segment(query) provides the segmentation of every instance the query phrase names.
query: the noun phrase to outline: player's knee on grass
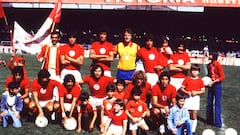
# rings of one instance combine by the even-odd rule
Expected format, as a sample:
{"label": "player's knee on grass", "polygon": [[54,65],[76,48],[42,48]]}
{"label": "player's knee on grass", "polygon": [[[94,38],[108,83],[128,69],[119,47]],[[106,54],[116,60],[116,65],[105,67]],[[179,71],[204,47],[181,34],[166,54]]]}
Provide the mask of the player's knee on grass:
{"label": "player's knee on grass", "polygon": [[51,101],[47,103],[45,107],[46,108],[48,112],[52,112],[53,110],[53,101],[52,103]]}

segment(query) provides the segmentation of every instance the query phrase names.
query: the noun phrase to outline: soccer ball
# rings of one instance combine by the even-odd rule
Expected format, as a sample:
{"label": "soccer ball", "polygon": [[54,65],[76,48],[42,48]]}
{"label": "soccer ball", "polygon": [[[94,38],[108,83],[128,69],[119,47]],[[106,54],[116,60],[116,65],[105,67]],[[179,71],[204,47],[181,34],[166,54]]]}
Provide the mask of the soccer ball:
{"label": "soccer ball", "polygon": [[75,130],[77,126],[77,122],[75,118],[71,117],[73,118],[67,118],[65,122],[64,121],[63,125],[66,130]]}
{"label": "soccer ball", "polygon": [[38,127],[46,127],[48,125],[48,121],[46,117],[42,117],[38,116],[35,121],[35,125]]}
{"label": "soccer ball", "polygon": [[225,135],[237,135],[237,131],[236,130],[232,128],[229,128],[225,130]]}
{"label": "soccer ball", "polygon": [[204,76],[202,79],[202,80],[204,84],[204,86],[208,86],[208,84],[212,82],[211,78],[207,76]]}
{"label": "soccer ball", "polygon": [[202,133],[202,135],[215,135],[215,132],[211,129],[205,129]]}

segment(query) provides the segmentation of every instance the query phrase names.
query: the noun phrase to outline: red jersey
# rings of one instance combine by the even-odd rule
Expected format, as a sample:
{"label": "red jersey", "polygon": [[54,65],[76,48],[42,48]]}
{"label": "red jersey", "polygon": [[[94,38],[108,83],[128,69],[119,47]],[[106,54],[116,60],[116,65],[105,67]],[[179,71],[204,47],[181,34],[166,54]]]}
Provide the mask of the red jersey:
{"label": "red jersey", "polygon": [[96,107],[93,105],[89,103],[88,103],[85,105],[81,104],[77,107],[78,113],[83,114],[90,114],[96,111]]}
{"label": "red jersey", "polygon": [[25,63],[23,65],[24,75],[28,76],[27,75],[26,64],[26,62],[23,56],[15,56],[9,60],[7,65],[11,71],[13,70],[15,66],[20,66],[20,63]]}
{"label": "red jersey", "polygon": [[66,88],[62,85],[60,85],[59,90],[59,97],[62,98],[63,96],[64,100],[64,103],[72,103],[72,101],[74,97],[78,99],[79,96],[81,92],[81,88],[77,85],[74,85],[70,92],[68,92]]}
{"label": "red jersey", "polygon": [[49,83],[46,89],[43,89],[42,86],[38,83],[38,79],[37,78],[33,80],[32,83],[32,92],[37,92],[38,94],[38,100],[40,101],[44,101],[51,100],[53,97],[53,91],[55,87],[58,87],[59,88],[60,83],[54,80],[52,80],[50,79]]}
{"label": "red jersey", "polygon": [[106,99],[104,100],[103,100],[104,114],[104,115],[108,116],[110,112],[114,111],[113,110],[113,106],[114,100],[110,99]]}
{"label": "red jersey", "polygon": [[[175,64],[184,65],[189,62],[190,64],[190,59],[187,53],[185,52],[183,53],[175,53],[172,55],[171,56],[171,57],[168,62],[168,64]],[[187,71],[185,70],[184,72],[170,71],[171,75],[171,77],[178,78],[185,78],[187,75]]]}
{"label": "red jersey", "polygon": [[83,78],[84,83],[87,83],[89,87],[91,95],[92,96],[96,97],[97,98],[103,98],[107,96],[106,89],[109,84],[113,82],[114,82],[115,79],[111,77],[103,76],[101,76],[98,80],[94,80],[93,77],[89,76],[87,76]]}
{"label": "red jersey", "polygon": [[204,84],[201,78],[197,77],[198,78],[194,78],[187,76],[184,80],[182,84],[183,87],[185,87],[185,90],[188,91],[198,91],[203,88],[205,88]]}
{"label": "red jersey", "polygon": [[223,81],[225,76],[223,70],[222,65],[217,61],[215,61],[211,63],[208,65],[208,75],[213,81],[216,80]]}
{"label": "red jersey", "polygon": [[[20,82],[19,86],[20,90],[20,94],[23,95],[25,94],[25,89],[29,89],[30,91],[30,82],[28,78],[29,77],[24,76],[23,80]],[[14,80],[13,79],[13,75],[9,76],[6,80],[5,84],[5,88],[7,88],[9,83],[13,82]]]}
{"label": "red jersey", "polygon": [[109,118],[111,119],[111,124],[113,124],[117,126],[123,126],[123,121],[127,121],[128,119],[128,117],[126,113],[124,112],[126,111],[122,111],[122,114],[118,116],[115,115],[113,111],[109,114]]}
{"label": "red jersey", "polygon": [[144,101],[140,100],[137,102],[135,100],[131,100],[127,102],[126,106],[126,110],[128,110],[130,114],[134,117],[142,117],[142,114],[146,111],[148,110],[147,105]]}
{"label": "red jersey", "polygon": [[[141,100],[145,102],[146,102],[146,97],[148,92],[151,88],[151,84],[150,84],[146,82],[145,86],[143,86],[141,87],[142,95],[140,97]],[[127,100],[132,99],[131,92],[131,91],[134,87],[135,86],[131,83],[127,85],[125,92],[124,99],[129,99]]]}
{"label": "red jersey", "polygon": [[170,106],[171,102],[172,104],[172,99],[175,98],[176,98],[176,89],[173,85],[169,84],[164,90],[161,90],[160,86],[159,88],[159,84],[157,84],[153,86],[152,91],[152,96],[157,96],[158,98],[158,103],[165,106]]}
{"label": "red jersey", "polygon": [[[50,52],[52,47],[47,46],[49,45],[45,45],[41,48],[41,52],[38,54],[37,59],[39,60],[44,58],[45,57],[45,53],[47,53],[46,56],[46,60],[44,66],[44,68],[48,70],[49,66],[49,62],[51,58],[50,57]],[[60,48],[58,46],[60,45],[58,45],[54,48],[56,48],[55,64],[53,65],[55,65],[54,69],[56,70],[56,75],[60,75],[60,60],[59,55],[60,57],[59,52],[60,54]],[[47,51],[49,52],[46,52]]]}
{"label": "red jersey", "polygon": [[[65,55],[70,57],[71,58],[76,59],[80,57],[80,56],[84,56],[84,48],[79,45],[80,44],[75,44],[71,47],[70,45],[66,44],[65,45],[60,47],[60,56]],[[64,67],[64,69],[73,70],[79,70],[80,66],[73,64],[67,64],[69,65],[64,65],[63,69]]]}
{"label": "red jersey", "polygon": [[144,67],[145,71],[146,72],[151,73],[155,73],[154,65],[155,66],[160,65],[159,53],[155,47],[153,47],[148,50],[148,49],[144,47],[142,48],[139,50],[138,50],[137,54],[141,59],[143,62]]}
{"label": "red jersey", "polygon": [[115,91],[113,96],[117,99],[119,99],[123,100],[124,99],[125,91],[121,92],[121,93],[116,90]]}
{"label": "red jersey", "polygon": [[[109,55],[112,50],[112,52],[114,51],[114,47],[110,42],[106,41],[102,43],[98,41],[96,41],[92,43],[91,49],[94,50],[97,55]],[[103,69],[109,71],[110,71],[110,65],[111,67],[110,61],[99,61],[95,59],[92,62],[92,64],[97,64],[101,66],[102,66]]]}

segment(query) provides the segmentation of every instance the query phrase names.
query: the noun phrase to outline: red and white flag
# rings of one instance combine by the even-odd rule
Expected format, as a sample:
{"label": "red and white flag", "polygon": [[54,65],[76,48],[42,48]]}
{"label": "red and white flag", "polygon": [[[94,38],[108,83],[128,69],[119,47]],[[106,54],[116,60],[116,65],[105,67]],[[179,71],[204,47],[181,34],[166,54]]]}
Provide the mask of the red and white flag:
{"label": "red and white flag", "polygon": [[2,18],[6,15],[5,14],[1,1],[0,3],[0,18]]}
{"label": "red and white flag", "polygon": [[[19,49],[22,51],[33,54],[36,54],[40,52],[42,46],[51,42],[50,35],[51,30],[53,22],[54,23],[58,23],[60,22],[61,14],[62,1],[61,0],[57,0],[59,1],[55,4],[55,6],[52,10],[49,16],[41,27],[35,35],[33,35],[30,39],[29,36],[31,34],[25,34],[27,33],[19,24],[15,23],[14,26],[14,31],[13,40],[15,45],[15,49]],[[28,49],[32,51],[24,50],[28,48]],[[24,39],[23,36],[26,36]],[[34,49],[29,49],[32,48]],[[19,31],[20,30],[22,31]],[[23,32],[24,31],[26,32]]]}

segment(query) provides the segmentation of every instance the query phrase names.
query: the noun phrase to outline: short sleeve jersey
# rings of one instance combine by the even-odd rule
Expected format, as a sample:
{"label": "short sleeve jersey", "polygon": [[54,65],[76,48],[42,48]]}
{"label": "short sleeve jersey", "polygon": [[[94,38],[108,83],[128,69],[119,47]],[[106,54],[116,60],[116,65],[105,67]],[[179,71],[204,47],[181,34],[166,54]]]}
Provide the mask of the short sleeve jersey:
{"label": "short sleeve jersey", "polygon": [[[143,86],[141,87],[142,95],[140,97],[141,100],[145,102],[147,100],[146,97],[148,92],[151,88],[151,84],[150,84],[146,82],[145,86]],[[127,100],[132,99],[131,92],[131,91],[134,87],[135,86],[131,83],[132,84],[128,84],[128,86],[126,88],[125,92],[124,99],[129,99]]]}
{"label": "short sleeve jersey", "polygon": [[75,85],[73,87],[70,91],[69,93],[66,88],[62,85],[59,87],[59,97],[62,98],[63,96],[64,100],[64,103],[72,103],[73,98],[77,98],[77,100],[81,92],[81,88],[79,86]]}
{"label": "short sleeve jersey", "polygon": [[171,103],[173,98],[176,98],[176,89],[173,85],[169,84],[164,90],[161,90],[160,86],[159,88],[159,84],[157,84],[153,86],[152,91],[152,96],[157,96],[158,100],[158,103],[165,106],[170,106]]}
{"label": "short sleeve jersey", "polygon": [[113,111],[113,104],[114,100],[104,99],[106,100],[103,100],[104,111],[104,115],[108,116],[109,114],[109,113]]}
{"label": "short sleeve jersey", "polygon": [[89,103],[88,103],[85,105],[82,104],[78,105],[77,109],[78,113],[83,114],[88,114],[92,113],[96,111],[96,107],[93,105]]}
{"label": "short sleeve jersey", "polygon": [[126,110],[128,110],[130,114],[134,117],[141,117],[144,112],[147,111],[147,105],[144,101],[140,100],[137,102],[133,100],[132,100],[128,101],[128,102],[126,106]]}
{"label": "short sleeve jersey", "polygon": [[[23,95],[25,94],[25,89],[29,89],[30,91],[30,82],[28,78],[29,77],[24,76],[23,80],[21,81],[19,86],[20,88],[20,94]],[[13,82],[13,75],[9,76],[6,80],[5,84],[5,88],[7,88],[9,83]]]}
{"label": "short sleeve jersey", "polygon": [[182,84],[183,87],[185,87],[186,91],[197,91],[205,87],[203,82],[201,78],[197,77],[199,78],[194,78],[187,76],[184,80]]}
{"label": "short sleeve jersey", "polygon": [[84,83],[87,83],[89,87],[91,95],[92,96],[99,98],[103,98],[106,97],[107,93],[106,94],[106,89],[108,85],[109,84],[113,82],[114,82],[115,79],[111,77],[103,76],[102,76],[97,80],[93,79],[93,77],[89,76],[87,76],[83,78]]}
{"label": "short sleeve jersey", "polygon": [[126,113],[125,112],[124,110],[121,115],[117,116],[113,114],[115,113],[111,112],[109,115],[110,120],[111,118],[111,123],[117,126],[123,126],[123,122],[128,120],[128,117]]}
{"label": "short sleeve jersey", "polygon": [[[66,44],[60,47],[60,56],[65,55],[66,55],[74,59],[75,59],[81,56],[84,56],[84,48],[82,47],[78,44],[76,44],[72,47],[67,44]],[[80,67],[72,64],[70,64],[63,67],[63,68],[71,70],[79,70]]]}
{"label": "short sleeve jersey", "polygon": [[[101,43],[98,41],[94,42],[93,41],[91,48],[92,49],[94,50],[97,55],[109,55],[111,51],[112,52],[114,51],[114,47],[110,42],[106,41],[103,43]],[[111,64],[110,63],[109,61],[103,61],[93,60],[92,64],[97,64],[101,66],[102,66],[103,69],[109,71],[110,69]]]}
{"label": "short sleeve jersey", "polygon": [[38,80],[37,78],[33,80],[32,83],[32,92],[37,92],[38,94],[38,100],[40,101],[44,101],[51,100],[53,97],[53,91],[55,87],[59,87],[60,83],[54,80],[52,80],[50,79],[48,86],[44,90],[38,82]]}
{"label": "short sleeve jersey", "polygon": [[[190,62],[190,59],[187,53],[185,52],[183,53],[174,53],[168,61],[168,64],[175,64],[184,65],[189,62]],[[171,75],[171,77],[178,78],[185,78],[187,75],[187,71],[181,72],[174,71],[170,71]]]}
{"label": "short sleeve jersey", "polygon": [[121,92],[119,92],[115,90],[114,95],[114,96],[116,99],[120,99],[123,100],[124,99],[125,91]]}
{"label": "short sleeve jersey", "polygon": [[155,73],[154,65],[155,66],[160,65],[159,53],[155,47],[153,47],[150,49],[149,50],[144,47],[140,49],[137,54],[138,54],[138,56],[142,59],[145,71],[145,72],[154,73]]}
{"label": "short sleeve jersey", "polygon": [[119,59],[118,63],[117,68],[121,70],[134,70],[136,69],[136,65],[137,51],[141,48],[136,43],[132,42],[125,46],[122,41],[116,45],[115,52],[117,52],[119,55]]}

